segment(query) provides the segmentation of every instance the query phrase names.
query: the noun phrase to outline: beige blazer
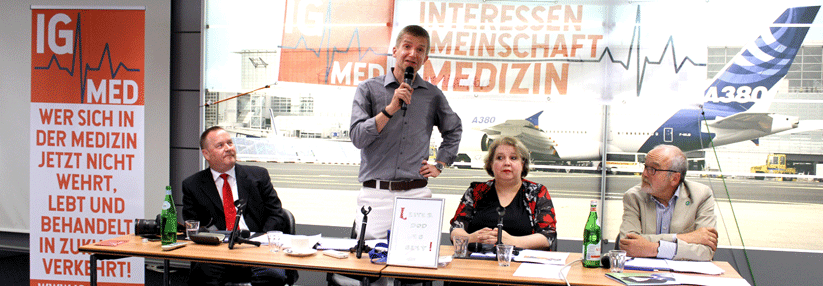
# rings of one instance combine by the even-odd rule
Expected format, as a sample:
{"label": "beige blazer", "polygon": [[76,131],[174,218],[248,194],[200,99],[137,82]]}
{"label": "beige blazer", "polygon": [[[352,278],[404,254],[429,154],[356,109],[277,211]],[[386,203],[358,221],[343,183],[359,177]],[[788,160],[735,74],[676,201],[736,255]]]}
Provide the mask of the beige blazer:
{"label": "beige blazer", "polygon": [[677,243],[677,250],[673,259],[678,260],[711,261],[715,252],[709,247],[704,245],[688,243],[682,240],[676,240],[674,234],[691,232],[701,227],[716,227],[715,202],[710,188],[702,184],[685,180],[680,189],[680,193],[674,208],[669,234],[655,234],[657,230],[656,221],[656,205],[652,196],[640,191],[640,184],[633,187],[626,192],[623,197],[624,213],[619,235],[622,239],[629,233],[637,233],[652,242],[663,240]]}

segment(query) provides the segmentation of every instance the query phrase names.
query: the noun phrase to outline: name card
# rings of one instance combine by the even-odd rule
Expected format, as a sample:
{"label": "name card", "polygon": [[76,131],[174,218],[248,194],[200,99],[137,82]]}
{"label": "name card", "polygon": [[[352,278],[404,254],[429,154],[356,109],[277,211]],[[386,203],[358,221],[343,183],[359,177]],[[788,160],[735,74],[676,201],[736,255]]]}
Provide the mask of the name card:
{"label": "name card", "polygon": [[396,197],[395,199],[387,260],[387,265],[409,266],[431,268],[437,268],[439,255],[439,250],[444,208],[445,203],[444,199],[428,198],[414,198]]}

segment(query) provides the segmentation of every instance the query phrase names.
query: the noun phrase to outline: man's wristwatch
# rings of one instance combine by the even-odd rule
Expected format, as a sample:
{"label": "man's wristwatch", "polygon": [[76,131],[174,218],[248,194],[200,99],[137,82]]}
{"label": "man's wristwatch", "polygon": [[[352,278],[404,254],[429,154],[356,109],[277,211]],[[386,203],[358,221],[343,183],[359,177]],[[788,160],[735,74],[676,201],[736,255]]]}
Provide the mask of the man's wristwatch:
{"label": "man's wristwatch", "polygon": [[442,171],[444,167],[444,165],[442,163],[438,162],[437,161],[435,165],[434,165],[438,170],[438,171],[442,172]]}

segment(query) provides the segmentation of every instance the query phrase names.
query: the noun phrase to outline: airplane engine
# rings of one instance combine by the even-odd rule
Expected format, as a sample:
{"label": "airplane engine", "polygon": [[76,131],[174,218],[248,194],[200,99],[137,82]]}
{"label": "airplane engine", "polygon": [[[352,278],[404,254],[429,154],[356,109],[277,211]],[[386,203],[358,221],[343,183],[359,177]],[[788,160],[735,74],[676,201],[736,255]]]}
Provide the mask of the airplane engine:
{"label": "airplane engine", "polygon": [[483,151],[488,151],[489,147],[493,141],[493,139],[489,138],[487,134],[483,134],[480,144],[482,152]]}

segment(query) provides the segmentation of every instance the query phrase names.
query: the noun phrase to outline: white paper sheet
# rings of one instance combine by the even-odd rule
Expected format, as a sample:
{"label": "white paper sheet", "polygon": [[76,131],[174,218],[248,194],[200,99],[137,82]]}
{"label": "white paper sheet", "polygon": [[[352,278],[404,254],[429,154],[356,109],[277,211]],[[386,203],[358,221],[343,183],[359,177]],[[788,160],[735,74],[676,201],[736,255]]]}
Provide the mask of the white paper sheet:
{"label": "white paper sheet", "polygon": [[551,279],[564,280],[564,278],[560,276],[561,268],[564,276],[567,276],[570,268],[563,265],[542,264],[538,263],[521,263],[520,265],[513,275],[513,276],[526,277],[531,277]]}

